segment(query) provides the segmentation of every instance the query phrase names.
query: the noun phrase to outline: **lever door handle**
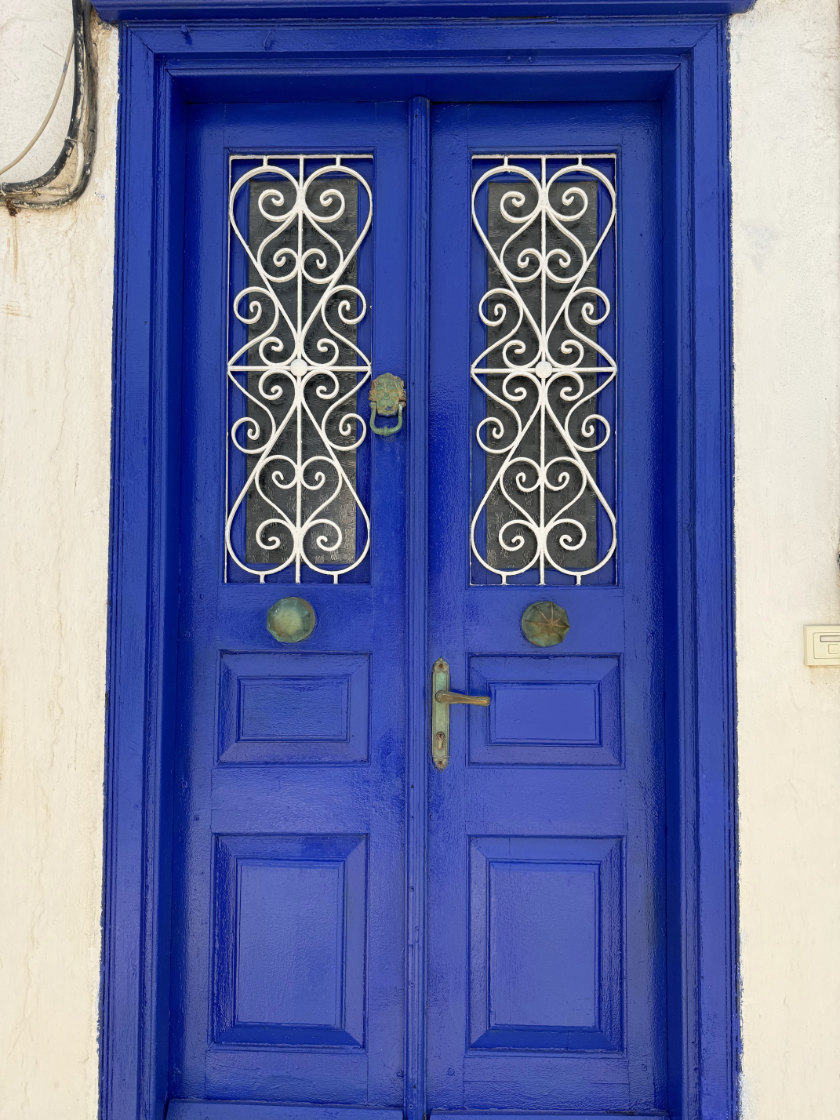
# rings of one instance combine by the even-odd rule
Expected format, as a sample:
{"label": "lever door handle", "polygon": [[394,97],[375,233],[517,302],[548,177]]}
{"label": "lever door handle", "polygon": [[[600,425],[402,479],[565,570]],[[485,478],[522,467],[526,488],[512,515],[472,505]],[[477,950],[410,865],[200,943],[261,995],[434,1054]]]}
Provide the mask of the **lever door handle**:
{"label": "lever door handle", "polygon": [[435,693],[435,701],[440,704],[460,704],[476,706],[489,706],[491,702],[491,697],[485,696],[440,690]]}
{"label": "lever door handle", "polygon": [[491,697],[449,691],[450,675],[449,666],[445,659],[440,658],[434,664],[432,670],[432,724],[431,753],[434,766],[441,772],[449,765],[449,708],[451,704],[462,704],[485,707],[490,706]]}

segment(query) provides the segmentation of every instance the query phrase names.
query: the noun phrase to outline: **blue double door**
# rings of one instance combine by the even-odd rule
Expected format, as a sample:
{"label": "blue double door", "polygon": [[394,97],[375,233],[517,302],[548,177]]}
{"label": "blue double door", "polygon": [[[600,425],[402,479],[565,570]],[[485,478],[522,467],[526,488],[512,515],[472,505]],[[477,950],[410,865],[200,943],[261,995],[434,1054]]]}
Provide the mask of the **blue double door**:
{"label": "blue double door", "polygon": [[[173,769],[168,1117],[178,1120],[291,1120],[292,1115],[554,1113],[577,1117],[667,1114],[666,884],[662,634],[659,118],[647,105],[428,104],[414,102],[194,106],[188,125],[180,497],[180,611]],[[434,665],[447,662],[450,690],[482,698],[481,704],[435,702]]]}

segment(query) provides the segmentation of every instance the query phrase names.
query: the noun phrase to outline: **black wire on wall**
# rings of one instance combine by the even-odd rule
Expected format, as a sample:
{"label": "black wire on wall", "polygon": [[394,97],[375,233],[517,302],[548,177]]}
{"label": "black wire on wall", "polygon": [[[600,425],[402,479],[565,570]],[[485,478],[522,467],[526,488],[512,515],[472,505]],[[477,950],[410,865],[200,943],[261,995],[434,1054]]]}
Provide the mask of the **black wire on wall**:
{"label": "black wire on wall", "polygon": [[12,215],[20,208],[47,209],[65,205],[77,199],[84,191],[90,176],[96,138],[96,92],[90,28],[90,0],[72,0],[74,51],[74,88],[69,127],[60,154],[51,167],[39,177],[19,182],[0,182],[0,199]]}

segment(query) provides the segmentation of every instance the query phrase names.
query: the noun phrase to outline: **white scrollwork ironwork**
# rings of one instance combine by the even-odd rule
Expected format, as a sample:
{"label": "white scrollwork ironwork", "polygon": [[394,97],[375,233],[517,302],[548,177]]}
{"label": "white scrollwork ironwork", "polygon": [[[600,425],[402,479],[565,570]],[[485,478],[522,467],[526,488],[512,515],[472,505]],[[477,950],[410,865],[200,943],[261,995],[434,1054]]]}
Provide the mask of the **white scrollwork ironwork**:
{"label": "white scrollwork ironwork", "polygon": [[471,365],[471,377],[485,395],[486,413],[475,429],[486,467],[485,491],[471,521],[471,551],[481,565],[505,583],[512,577],[533,570],[543,585],[550,570],[573,577],[576,584],[608,563],[616,549],[616,515],[598,480],[597,455],[611,442],[613,426],[603,405],[605,389],[616,380],[616,361],[599,342],[599,329],[611,315],[610,298],[598,284],[597,259],[616,221],[615,156],[475,156],[492,164],[479,172],[472,193],[472,221],[488,255],[490,281],[477,310],[487,330],[486,346]]}
{"label": "white scrollwork ironwork", "polygon": [[[248,257],[248,282],[232,296],[233,317],[247,329],[247,341],[233,348],[226,367],[234,404],[229,426],[227,484],[226,557],[261,581],[288,569],[298,583],[305,567],[335,581],[361,564],[370,548],[370,519],[355,486],[355,453],[367,437],[367,424],[355,410],[357,394],[372,372],[369,359],[356,343],[356,329],[365,317],[368,302],[354,280],[358,253],[372,223],[371,186],[355,165],[371,155],[332,155],[232,156],[229,206],[232,276],[239,245]],[[243,230],[248,204],[263,236],[255,238]],[[245,525],[248,499],[258,502],[257,524]],[[265,562],[246,558],[246,531]],[[358,218],[348,212],[348,183],[358,200]],[[343,223],[344,234],[340,239],[336,223]]]}

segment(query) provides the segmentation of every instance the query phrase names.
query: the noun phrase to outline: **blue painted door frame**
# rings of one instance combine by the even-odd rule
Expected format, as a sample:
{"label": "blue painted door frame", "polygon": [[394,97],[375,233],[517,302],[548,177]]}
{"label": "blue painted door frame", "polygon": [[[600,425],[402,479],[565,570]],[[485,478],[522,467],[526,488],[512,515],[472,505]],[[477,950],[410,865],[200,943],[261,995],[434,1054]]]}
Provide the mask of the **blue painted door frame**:
{"label": "blue painted door frame", "polygon": [[[102,1050],[102,1108],[106,1119],[161,1116],[167,1092],[169,992],[171,767],[178,584],[180,382],[184,273],[185,126],[191,102],[296,100],[317,66],[317,97],[413,98],[408,139],[413,172],[409,199],[409,363],[426,368],[429,304],[426,206],[429,165],[429,102],[483,100],[491,86],[495,101],[644,100],[654,104],[661,124],[664,259],[662,428],[665,441],[663,555],[666,664],[667,920],[669,1115],[687,1120],[734,1115],[736,1061],[734,751],[731,600],[731,524],[726,30],[722,18],[601,22],[383,21],[360,24],[248,22],[126,25],[122,33],[114,417],[114,460]],[[423,843],[426,795],[426,603],[421,581],[410,591],[407,721],[411,737],[406,861],[408,881],[418,885],[406,898],[408,1035],[406,1046],[406,1115],[423,1112]],[[408,461],[409,555],[425,555],[427,465],[422,443],[416,440]],[[412,401],[412,429],[426,431],[425,400]]]}
{"label": "blue painted door frame", "polygon": [[[489,4],[482,0],[403,0],[400,13],[416,17],[537,17],[660,17],[721,16],[745,11],[752,7],[754,0],[493,0]],[[141,21],[160,20],[209,20],[278,19],[294,16],[310,19],[323,18],[392,17],[394,13],[390,0],[322,0],[317,5],[301,0],[101,0],[95,5],[105,20]]]}

